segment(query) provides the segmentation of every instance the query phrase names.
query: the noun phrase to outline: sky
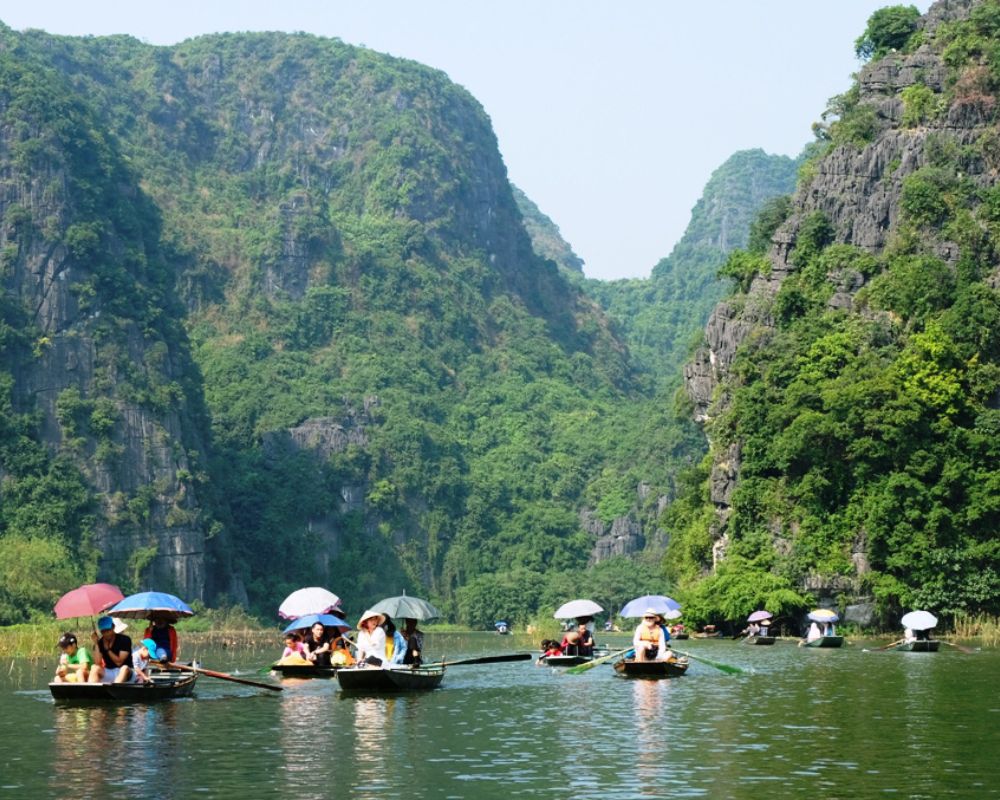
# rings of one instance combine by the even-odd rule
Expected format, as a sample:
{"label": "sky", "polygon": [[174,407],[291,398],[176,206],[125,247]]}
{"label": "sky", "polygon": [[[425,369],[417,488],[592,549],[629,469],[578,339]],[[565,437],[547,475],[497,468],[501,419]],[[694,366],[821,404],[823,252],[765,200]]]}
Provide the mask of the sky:
{"label": "sky", "polygon": [[[285,0],[159,0],[91,0],[10,0],[0,5],[0,20],[14,29],[37,28],[66,35],[130,34],[151,44],[169,45],[201,34],[228,31],[305,31],[407,58],[441,69],[475,96],[490,115],[510,177],[553,221],[584,262],[588,278],[645,277],[681,236],[709,175],[737,150],[754,148],[794,157],[811,138],[811,124],[819,119],[829,98],[846,90],[859,65],[852,48],[872,12],[893,0],[686,0],[493,0]],[[925,12],[931,0],[917,0],[914,5]]]}

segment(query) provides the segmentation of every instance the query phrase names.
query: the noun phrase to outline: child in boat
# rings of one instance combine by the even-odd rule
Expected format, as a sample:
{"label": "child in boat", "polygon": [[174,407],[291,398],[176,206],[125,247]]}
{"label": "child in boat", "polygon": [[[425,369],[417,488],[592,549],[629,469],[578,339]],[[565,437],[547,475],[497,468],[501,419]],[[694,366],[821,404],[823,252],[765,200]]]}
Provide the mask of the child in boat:
{"label": "child in boat", "polygon": [[136,682],[147,683],[151,680],[147,672],[150,662],[156,659],[157,643],[148,637],[140,641],[139,647],[132,651],[132,659],[131,682]]}
{"label": "child in boat", "polygon": [[79,646],[75,634],[66,631],[59,639],[58,646],[62,652],[59,661],[54,680],[55,683],[72,682],[82,683],[87,682],[93,659],[87,649]]}
{"label": "child in boat", "polygon": [[543,664],[546,658],[552,656],[562,656],[563,652],[557,641],[546,639],[547,640],[542,640],[541,645],[542,654],[537,661],[538,664]]}
{"label": "child in boat", "polygon": [[307,665],[311,664],[307,657],[306,650],[301,638],[297,632],[292,631],[286,634],[285,639],[286,646],[283,651],[282,656],[278,663],[282,665]]}

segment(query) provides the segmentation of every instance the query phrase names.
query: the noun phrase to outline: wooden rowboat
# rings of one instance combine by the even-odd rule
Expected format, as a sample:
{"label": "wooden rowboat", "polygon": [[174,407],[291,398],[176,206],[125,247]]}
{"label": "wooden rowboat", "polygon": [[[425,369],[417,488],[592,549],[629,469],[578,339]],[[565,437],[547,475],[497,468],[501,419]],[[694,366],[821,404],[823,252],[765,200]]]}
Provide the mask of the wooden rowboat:
{"label": "wooden rowboat", "polygon": [[660,679],[684,675],[688,668],[689,664],[687,660],[658,661],[648,661],[644,662],[632,660],[619,660],[613,666],[615,671],[622,677],[650,679]]}
{"label": "wooden rowboat", "polygon": [[693,635],[694,638],[704,639],[717,638],[723,638],[724,634],[720,631],[714,631],[712,632],[695,632]]}
{"label": "wooden rowboat", "polygon": [[437,688],[442,681],[445,671],[443,667],[427,667],[392,669],[365,667],[352,667],[338,670],[336,676],[342,692],[350,694],[392,694],[404,692],[427,691]]}
{"label": "wooden rowboat", "polygon": [[940,640],[913,640],[915,641],[904,642],[897,645],[892,649],[897,651],[912,652],[938,652],[940,645]]}
{"label": "wooden rowboat", "polygon": [[541,658],[540,662],[545,665],[552,667],[570,667],[580,665],[592,661],[593,657],[589,656],[573,655],[562,655],[558,656],[550,656]]}
{"label": "wooden rowboat", "polygon": [[685,632],[681,632],[679,633],[675,633],[671,635],[672,639],[681,640],[685,640],[689,639],[689,633]]}
{"label": "wooden rowboat", "polygon": [[271,670],[278,673],[284,678],[335,678],[337,673],[342,667],[323,666],[294,664],[275,664],[271,666]]}
{"label": "wooden rowboat", "polygon": [[805,641],[804,646],[816,648],[838,648],[842,646],[844,641],[844,636],[822,636],[812,640]]}
{"label": "wooden rowboat", "polygon": [[773,636],[768,636],[752,635],[745,638],[744,642],[751,645],[773,645],[777,639]]}
{"label": "wooden rowboat", "polygon": [[179,676],[167,674],[153,675],[151,683],[124,683],[120,684],[108,683],[50,683],[49,688],[54,700],[62,702],[100,702],[143,703],[154,702],[190,696],[197,680],[197,674],[186,673]]}

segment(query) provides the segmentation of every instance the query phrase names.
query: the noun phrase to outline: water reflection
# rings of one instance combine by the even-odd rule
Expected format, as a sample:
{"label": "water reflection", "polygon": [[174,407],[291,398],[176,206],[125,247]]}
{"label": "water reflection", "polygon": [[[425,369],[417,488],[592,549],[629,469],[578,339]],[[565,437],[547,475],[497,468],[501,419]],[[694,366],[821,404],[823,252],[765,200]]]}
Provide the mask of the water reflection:
{"label": "water reflection", "polygon": [[53,710],[54,756],[49,777],[50,786],[61,794],[91,796],[97,786],[108,792],[113,788],[149,782],[172,784],[176,767],[171,744],[175,734],[177,716],[175,704],[166,703],[161,705],[105,706],[55,706]]}
{"label": "water reflection", "polygon": [[353,750],[355,769],[354,794],[359,797],[373,797],[386,791],[389,786],[390,771],[394,768],[395,759],[391,757],[388,743],[394,727],[393,717],[397,698],[355,698],[353,702],[354,724]]}
{"label": "water reflection", "polygon": [[317,754],[328,754],[333,759],[335,750],[333,740],[335,729],[329,719],[330,702],[327,694],[307,691],[315,685],[322,687],[321,683],[302,681],[302,686],[282,693],[279,721],[279,736],[281,760],[281,769],[284,774],[283,785],[289,789],[306,792],[308,797],[327,781],[328,773],[326,768],[317,772]]}

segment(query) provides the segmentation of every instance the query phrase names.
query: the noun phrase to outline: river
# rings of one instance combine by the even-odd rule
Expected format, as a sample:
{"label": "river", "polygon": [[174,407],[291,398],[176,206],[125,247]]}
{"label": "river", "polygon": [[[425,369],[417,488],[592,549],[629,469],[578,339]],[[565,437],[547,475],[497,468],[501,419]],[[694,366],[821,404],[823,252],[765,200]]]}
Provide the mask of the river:
{"label": "river", "polygon": [[[16,659],[0,669],[0,797],[121,798],[368,798],[730,798],[1000,797],[1000,650],[986,650],[967,655],[944,646],[939,654],[865,652],[861,641],[837,650],[806,649],[781,641],[771,647],[754,647],[728,641],[691,641],[677,644],[695,654],[744,668],[745,674],[732,676],[696,661],[684,677],[656,682],[621,679],[606,665],[575,676],[525,662],[449,668],[441,688],[430,693],[389,698],[341,698],[335,680],[286,681],[280,694],[202,676],[195,697],[148,706],[70,706],[54,704],[45,686],[53,664]],[[456,658],[532,648],[532,642],[518,636],[429,634],[426,652]],[[197,655],[206,667],[265,681],[253,673],[268,661],[261,652],[204,648]]]}

